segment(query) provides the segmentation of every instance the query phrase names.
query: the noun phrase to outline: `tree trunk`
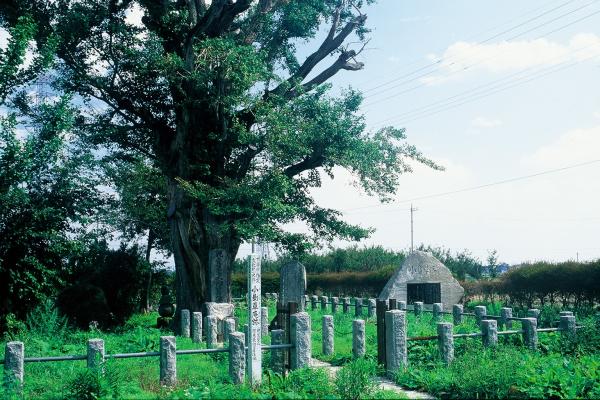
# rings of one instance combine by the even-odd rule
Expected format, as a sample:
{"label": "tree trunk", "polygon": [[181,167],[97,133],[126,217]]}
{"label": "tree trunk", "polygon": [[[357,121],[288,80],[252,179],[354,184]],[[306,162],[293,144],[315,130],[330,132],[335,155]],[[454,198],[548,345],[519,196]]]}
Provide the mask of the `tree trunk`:
{"label": "tree trunk", "polygon": [[239,247],[240,241],[235,236],[231,227],[227,227],[226,222],[221,220],[210,214],[208,210],[202,208],[198,201],[190,198],[176,182],[172,181],[169,186],[169,197],[170,201],[168,215],[176,271],[175,280],[177,310],[201,311],[202,304],[209,300],[209,284],[211,280],[209,273],[209,255],[211,250],[221,249],[225,251],[227,264],[224,269],[226,273],[222,276],[211,277],[215,280],[220,280],[227,288],[228,294],[227,301],[231,301],[231,268]]}

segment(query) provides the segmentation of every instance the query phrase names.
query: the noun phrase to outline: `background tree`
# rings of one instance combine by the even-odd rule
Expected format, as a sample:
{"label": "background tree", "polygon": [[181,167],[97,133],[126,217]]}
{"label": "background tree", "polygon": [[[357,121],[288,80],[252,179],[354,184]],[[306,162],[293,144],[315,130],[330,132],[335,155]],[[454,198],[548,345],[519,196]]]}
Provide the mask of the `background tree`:
{"label": "background tree", "polygon": [[[167,179],[169,201],[167,215],[176,269],[177,305],[197,311],[208,296],[209,261],[211,250],[222,249],[233,261],[241,242],[257,236],[296,251],[335,237],[356,240],[367,236],[370,230],[343,222],[340,212],[318,206],[310,194],[312,188],[320,186],[323,173],[333,177],[336,167],[351,171],[364,191],[385,200],[396,191],[399,175],[410,170],[409,159],[434,165],[404,141],[404,130],[388,127],[370,133],[358,111],[362,96],[351,90],[333,97],[326,82],[339,71],[358,71],[364,66],[357,59],[367,40],[366,17],[361,10],[370,0],[315,0],[297,1],[267,0],[162,0],[76,0],[12,0],[1,10],[4,23],[13,24],[17,16],[30,11],[46,36],[55,35],[60,39],[57,54],[61,61],[61,73],[57,83],[64,91],[77,93],[91,106],[80,128],[93,143],[105,145],[112,150],[141,153],[153,161]],[[306,235],[286,233],[282,225],[302,220],[312,231]],[[298,57],[297,44],[319,39],[306,59]],[[129,17],[134,9],[142,15],[141,22]]]}
{"label": "background tree", "polygon": [[93,159],[87,151],[76,147],[65,137],[73,121],[73,113],[69,106],[69,99],[63,98],[52,104],[42,104],[32,113],[28,125],[34,130],[17,132],[18,121],[14,114],[0,118],[0,238],[0,314],[4,317],[11,313],[21,318],[32,308],[47,297],[56,294],[64,284],[64,279],[68,272],[67,260],[82,250],[87,232],[84,228],[93,217],[102,199],[96,189],[98,182],[90,169]]}
{"label": "background tree", "polygon": [[145,238],[146,283],[145,293],[141,298],[140,306],[142,310],[149,310],[153,275],[156,268],[155,264],[162,264],[158,262],[152,262],[151,253],[153,249],[160,251],[166,256],[170,253],[170,245],[169,228],[165,217],[167,204],[166,178],[145,159],[141,157],[134,158],[128,157],[124,159],[118,156],[109,156],[104,159],[106,175],[111,179],[111,187],[115,188],[118,196],[110,213],[109,223],[122,233],[121,241],[137,243],[141,238]]}

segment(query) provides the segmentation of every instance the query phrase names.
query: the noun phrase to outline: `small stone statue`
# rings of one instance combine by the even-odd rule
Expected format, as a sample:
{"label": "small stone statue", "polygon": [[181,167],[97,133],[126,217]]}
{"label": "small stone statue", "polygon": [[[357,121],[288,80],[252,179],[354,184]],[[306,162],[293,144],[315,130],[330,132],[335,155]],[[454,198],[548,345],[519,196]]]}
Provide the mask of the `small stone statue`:
{"label": "small stone statue", "polygon": [[175,307],[173,301],[173,299],[170,294],[169,288],[166,286],[162,286],[161,289],[161,299],[160,297],[158,312],[160,316],[157,320],[157,328],[169,327],[172,318],[175,313]]}

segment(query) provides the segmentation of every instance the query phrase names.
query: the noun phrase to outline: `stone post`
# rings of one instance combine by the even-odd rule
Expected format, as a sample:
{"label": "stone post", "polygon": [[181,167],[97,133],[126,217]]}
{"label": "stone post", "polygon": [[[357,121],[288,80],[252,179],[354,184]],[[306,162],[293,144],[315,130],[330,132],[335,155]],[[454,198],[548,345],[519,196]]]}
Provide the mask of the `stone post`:
{"label": "stone post", "polygon": [[561,336],[565,338],[571,339],[575,338],[576,334],[576,321],[575,316],[571,315],[564,315],[560,317],[560,322],[559,327],[561,330]]}
{"label": "stone post", "polygon": [[359,317],[362,316],[363,299],[361,298],[355,298],[355,316]]}
{"label": "stone post", "polygon": [[369,300],[368,298],[368,317],[373,317],[375,316],[376,306],[376,301],[374,298],[370,298]]}
{"label": "stone post", "polygon": [[334,354],[334,321],[333,316],[329,315],[324,315],[322,321],[322,352],[324,356],[329,356]]}
{"label": "stone post", "polygon": [[190,311],[186,309],[182,309],[180,315],[180,335],[185,338],[189,338],[190,336]]}
{"label": "stone post", "polygon": [[195,343],[201,343],[202,341],[202,320],[203,316],[201,312],[193,312],[192,314],[191,329],[191,333],[192,341]]}
{"label": "stone post", "polygon": [[398,301],[397,304],[398,309],[401,310],[406,311],[407,309],[407,302],[405,301]]}
{"label": "stone post", "polygon": [[342,299],[343,313],[348,313],[349,311],[349,307],[350,299],[347,297],[345,297]]}
{"label": "stone post", "polygon": [[533,350],[537,349],[538,340],[537,327],[537,318],[524,318],[522,320],[523,332],[523,336],[525,344],[529,349]]}
{"label": "stone post", "polygon": [[[285,350],[281,349],[275,349],[270,351],[270,366],[273,371],[280,374],[284,374],[285,356]],[[275,345],[284,344],[285,331],[281,329],[271,330],[271,344]]]}
{"label": "stone post", "polygon": [[539,309],[528,309],[527,314],[528,317],[539,319],[540,311]]}
{"label": "stone post", "polygon": [[506,330],[512,329],[512,320],[509,318],[512,318],[512,308],[507,307],[503,307],[501,310],[501,316],[500,323],[504,329],[508,329]]}
{"label": "stone post", "polygon": [[480,305],[482,306],[476,306],[474,311],[475,315],[476,323],[479,327],[481,325],[481,321],[487,316],[487,311],[486,306]]}
{"label": "stone post", "polygon": [[246,361],[245,338],[245,334],[241,332],[231,332],[229,335],[229,374],[234,384],[243,384],[245,380]]}
{"label": "stone post", "polygon": [[454,349],[453,328],[453,324],[446,322],[438,322],[437,325],[438,343],[438,347],[440,354],[441,358],[446,365],[449,365],[453,361],[454,357]]}
{"label": "stone post", "polygon": [[13,342],[7,342],[5,346],[4,365],[4,384],[7,389],[16,389],[17,392],[21,392],[24,378],[24,346],[23,342],[11,341]]}
{"label": "stone post", "polygon": [[268,318],[268,307],[261,307],[261,332],[262,336],[267,336],[268,334],[269,321]]}
{"label": "stone post", "polygon": [[304,295],[304,303],[306,306],[307,307],[309,303],[310,299],[308,295]]}
{"label": "stone post", "polygon": [[229,339],[231,333],[237,332],[236,331],[236,323],[235,319],[231,318],[228,318],[223,321],[223,335],[224,343],[227,343]]}
{"label": "stone post", "polygon": [[433,319],[434,321],[438,321],[442,319],[443,313],[442,315],[443,309],[443,304],[441,303],[434,303],[432,306],[433,315]]}
{"label": "stone post", "polygon": [[104,340],[100,339],[89,339],[87,347],[87,368],[94,369],[101,368],[105,358]]}
{"label": "stone post", "polygon": [[321,309],[322,311],[326,311],[327,309],[327,305],[329,300],[327,296],[321,296]]}
{"label": "stone post", "polygon": [[335,314],[337,311],[339,302],[339,298],[337,297],[333,297],[331,298],[332,306],[332,314]]}
{"label": "stone post", "polygon": [[422,315],[423,311],[424,303],[422,302],[415,302],[414,305],[414,312],[415,316],[419,317]]}
{"label": "stone post", "polygon": [[307,367],[310,367],[312,355],[311,328],[311,323],[310,316],[305,312],[302,312],[291,315],[291,330],[290,335],[291,343],[294,347],[290,350],[290,363],[291,369],[299,369]]}
{"label": "stone post", "polygon": [[482,339],[484,347],[496,347],[498,342],[498,329],[496,320],[482,320],[481,325]]}
{"label": "stone post", "polygon": [[176,360],[176,338],[173,336],[160,336],[160,385],[173,386],[177,383]]}
{"label": "stone post", "polygon": [[217,347],[218,329],[217,322],[217,317],[214,315],[210,315],[205,318],[205,323],[207,348],[211,349]]}
{"label": "stone post", "polygon": [[463,306],[459,304],[454,304],[453,307],[453,322],[454,326],[462,324],[462,320]]}
{"label": "stone post", "polygon": [[391,377],[401,368],[406,368],[407,364],[407,343],[406,339],[407,333],[406,315],[405,311],[396,310],[385,311],[385,318],[386,368],[387,374]]}
{"label": "stone post", "polygon": [[358,319],[353,321],[353,326],[352,324],[353,332],[353,358],[359,358],[364,356],[366,352],[365,333],[365,321]]}
{"label": "stone post", "polygon": [[312,296],[311,297],[311,309],[316,311],[317,307],[318,296],[314,295]]}

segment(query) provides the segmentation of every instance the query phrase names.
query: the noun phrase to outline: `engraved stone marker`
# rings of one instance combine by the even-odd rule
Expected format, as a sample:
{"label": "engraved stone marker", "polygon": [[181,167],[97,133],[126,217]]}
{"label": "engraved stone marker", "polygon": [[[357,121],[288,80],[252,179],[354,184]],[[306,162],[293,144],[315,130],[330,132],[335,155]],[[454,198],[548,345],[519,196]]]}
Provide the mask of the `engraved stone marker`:
{"label": "engraved stone marker", "polygon": [[209,251],[209,269],[210,283],[209,287],[210,293],[210,302],[225,303],[230,302],[229,284],[229,257],[225,249],[214,249]]}
{"label": "engraved stone marker", "polygon": [[286,264],[281,268],[280,275],[280,285],[279,302],[280,306],[285,306],[290,302],[294,302],[298,304],[298,311],[305,311],[306,274],[305,267],[299,262],[293,261]]}
{"label": "engraved stone marker", "polygon": [[261,301],[261,260],[259,255],[255,254],[249,255],[248,270],[248,314],[249,327],[248,330],[248,377],[251,384],[254,385],[261,383],[262,373],[262,361],[261,338],[262,334]]}

